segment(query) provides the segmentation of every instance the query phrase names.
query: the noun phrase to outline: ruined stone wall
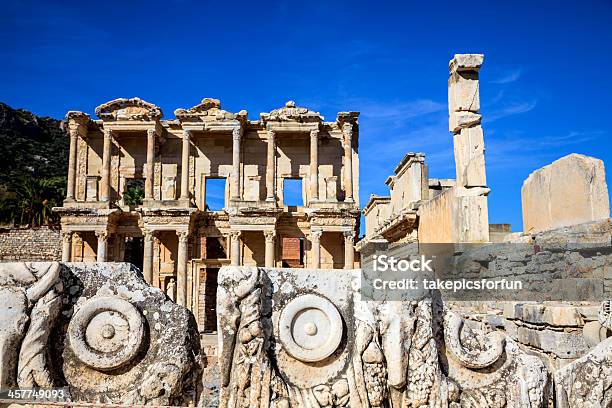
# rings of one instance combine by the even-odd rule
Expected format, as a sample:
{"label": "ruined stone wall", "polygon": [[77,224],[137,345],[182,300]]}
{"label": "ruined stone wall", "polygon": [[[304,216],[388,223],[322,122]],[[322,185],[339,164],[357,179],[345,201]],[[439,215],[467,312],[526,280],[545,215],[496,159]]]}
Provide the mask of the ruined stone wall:
{"label": "ruined stone wall", "polygon": [[[582,224],[534,235],[524,235],[512,242],[471,247],[461,254],[456,263],[455,275],[465,278],[482,278],[493,279],[502,277],[511,278],[520,278],[526,281],[541,281],[542,294],[539,299],[532,298],[528,300],[565,300],[570,301],[580,298],[591,298],[597,301],[612,296],[612,220],[608,219],[604,221]],[[555,284],[554,280],[564,284],[557,289],[567,292],[546,292]],[[571,286],[567,282],[575,282]]]}
{"label": "ruined stone wall", "polygon": [[391,215],[391,206],[388,198],[382,199],[378,202],[373,204],[370,208],[364,211],[365,218],[365,222],[366,238],[371,238],[375,235],[376,231],[383,223],[385,221],[389,219]]}
{"label": "ruined stone wall", "polygon": [[418,210],[419,217],[418,234],[419,243],[448,243],[453,242],[454,238],[453,229],[453,224],[455,220],[453,216],[456,201],[455,188],[451,188],[439,194],[432,199],[422,204]]}
{"label": "ruined stone wall", "polygon": [[61,259],[61,239],[59,230],[52,229],[47,227],[42,227],[35,229],[20,229],[0,230],[0,261],[16,261],[20,260],[35,261],[56,261]]}
{"label": "ruined stone wall", "polygon": [[394,171],[396,175],[394,179],[391,191],[391,214],[398,214],[409,208],[415,203],[421,200],[426,199],[425,194],[427,194],[427,172],[424,163],[424,153],[408,153],[399,164]]}
{"label": "ruined stone wall", "polygon": [[[469,262],[465,262],[458,272],[461,277],[470,278],[505,279],[518,279],[527,284],[536,282],[529,296],[514,292],[507,301],[450,302],[446,303],[453,310],[460,312],[472,322],[505,332],[508,336],[527,348],[544,356],[550,367],[555,370],[585,355],[593,347],[610,335],[598,322],[598,314],[602,300],[612,298],[612,219],[602,221],[582,224],[536,234],[523,235],[518,242],[483,247],[469,252]],[[534,287],[541,287],[540,291],[533,291]]]}

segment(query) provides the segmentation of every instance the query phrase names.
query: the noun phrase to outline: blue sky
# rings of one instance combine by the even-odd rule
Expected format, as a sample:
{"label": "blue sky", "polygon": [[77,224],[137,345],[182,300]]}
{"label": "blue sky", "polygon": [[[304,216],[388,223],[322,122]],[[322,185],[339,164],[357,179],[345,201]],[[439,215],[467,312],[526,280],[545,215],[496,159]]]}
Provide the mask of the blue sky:
{"label": "blue sky", "polygon": [[454,53],[483,52],[486,60],[481,72],[481,97],[487,155],[491,223],[511,222],[514,230],[521,230],[520,187],[529,172],[573,151],[601,158],[608,168],[612,166],[611,83],[609,72],[612,61],[612,2],[608,0],[572,2],[516,1],[391,2],[327,1],[236,2],[174,1],[36,2],[4,0],[0,8],[0,101],[41,114],[60,118],[70,109],[92,113],[96,105],[114,98],[139,96],[162,107],[168,119],[176,107],[192,107],[204,97],[220,98],[224,108],[233,112],[245,108],[253,119],[290,99],[316,110],[332,121],[337,111],[362,111],[360,135],[361,205],[366,203],[370,193],[386,194],[385,179],[408,150],[426,152],[431,177],[454,178],[452,138],[447,129],[447,63]]}

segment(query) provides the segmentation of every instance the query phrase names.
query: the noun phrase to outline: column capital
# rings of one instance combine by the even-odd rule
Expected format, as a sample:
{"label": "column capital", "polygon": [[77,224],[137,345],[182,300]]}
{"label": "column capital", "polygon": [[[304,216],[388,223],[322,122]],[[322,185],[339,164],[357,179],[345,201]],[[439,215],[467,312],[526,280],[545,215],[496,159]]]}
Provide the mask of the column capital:
{"label": "column capital", "polygon": [[343,133],[347,135],[352,136],[353,128],[353,124],[349,122],[345,122],[344,124],[343,122],[342,129]]}
{"label": "column capital", "polygon": [[231,230],[228,235],[232,237],[230,238],[236,239],[234,238],[239,238],[241,236],[242,232],[241,230]]}
{"label": "column capital", "polygon": [[355,236],[354,231],[343,231],[343,234],[345,241],[354,242]]}
{"label": "column capital", "polygon": [[273,242],[276,235],[276,231],[274,230],[264,230],[263,233],[264,233],[265,241],[268,242]]}
{"label": "column capital", "polygon": [[69,135],[71,139],[76,139],[79,135],[79,129],[77,128],[70,128],[69,131]]}
{"label": "column capital", "polygon": [[147,136],[151,137],[149,136],[155,137],[157,132],[156,129],[152,128],[148,129],[147,130]]}
{"label": "column capital", "polygon": [[234,141],[239,141],[242,135],[242,128],[241,126],[237,126],[232,129],[232,136]]}
{"label": "column capital", "polygon": [[192,131],[188,129],[183,129],[183,140],[189,140],[191,136],[191,133]]}
{"label": "column capital", "polygon": [[314,241],[319,241],[322,235],[323,231],[324,230],[313,230],[310,232],[311,240]]}
{"label": "column capital", "polygon": [[275,130],[271,129],[267,128],[269,129],[266,129],[267,133],[270,138],[275,138],[277,132]]}
{"label": "column capital", "polygon": [[176,233],[178,237],[179,241],[179,243],[187,243],[188,241],[189,235],[189,231],[177,230]]}
{"label": "column capital", "polygon": [[310,131],[310,137],[312,138],[316,138],[314,139],[318,138],[319,131],[318,129],[314,129]]}
{"label": "column capital", "polygon": [[98,230],[100,231],[95,231],[95,234],[98,239],[98,240],[102,240],[106,241],[108,238],[108,231],[102,231]]}
{"label": "column capital", "polygon": [[104,138],[108,138],[109,139],[113,137],[113,130],[108,128],[104,128],[103,130]]}
{"label": "column capital", "polygon": [[157,231],[147,228],[143,228],[142,231],[144,235],[144,239],[146,240],[150,240],[152,242],[154,239]]}
{"label": "column capital", "polygon": [[61,236],[64,243],[70,243],[72,240],[73,231],[61,231]]}

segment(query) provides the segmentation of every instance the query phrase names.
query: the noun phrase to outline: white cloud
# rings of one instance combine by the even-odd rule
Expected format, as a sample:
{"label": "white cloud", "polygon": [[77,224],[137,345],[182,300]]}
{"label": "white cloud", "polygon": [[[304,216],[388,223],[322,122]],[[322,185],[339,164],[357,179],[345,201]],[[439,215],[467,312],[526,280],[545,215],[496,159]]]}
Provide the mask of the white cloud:
{"label": "white cloud", "polygon": [[484,115],[483,119],[487,122],[492,122],[499,119],[511,116],[528,112],[532,110],[538,105],[536,99],[531,101],[517,103],[505,106],[487,115]]}
{"label": "white cloud", "polygon": [[506,73],[502,76],[494,80],[489,81],[490,83],[499,84],[508,84],[516,81],[522,76],[522,72],[523,72],[522,68],[519,68],[512,71],[510,71]]}

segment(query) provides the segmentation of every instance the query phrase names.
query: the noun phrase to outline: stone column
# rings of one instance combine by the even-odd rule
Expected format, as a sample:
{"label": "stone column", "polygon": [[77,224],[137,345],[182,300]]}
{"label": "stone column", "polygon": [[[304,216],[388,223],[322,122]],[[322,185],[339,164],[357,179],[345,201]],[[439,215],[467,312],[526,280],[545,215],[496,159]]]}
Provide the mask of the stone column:
{"label": "stone column", "polygon": [[125,235],[123,234],[117,234],[116,237],[116,259],[114,259],[118,262],[124,262],[125,258]]}
{"label": "stone column", "polygon": [[75,196],[76,173],[77,159],[77,153],[78,129],[69,129],[70,138],[69,159],[68,173],[67,180],[67,187],[66,200],[74,200]]}
{"label": "stone column", "polygon": [[351,123],[346,123],[343,125],[344,143],[344,152],[345,160],[344,164],[345,174],[345,202],[353,202],[353,179],[352,156],[352,136],[353,132]]}
{"label": "stone column", "polygon": [[176,279],[177,293],[176,299],[178,305],[186,306],[187,292],[187,277],[188,255],[188,238],[189,234],[188,231],[176,231],[179,241],[178,245],[177,268],[177,281]]}
{"label": "stone column", "polygon": [[318,179],[318,130],[312,130],[310,133],[310,189],[311,201],[315,201],[319,199],[318,184],[319,186]]}
{"label": "stone column", "polygon": [[147,283],[152,284],[153,282],[153,266],[154,246],[154,242],[155,236],[153,231],[146,229],[142,232],[144,232],[144,240],[143,263],[143,272],[144,278]]}
{"label": "stone column", "polygon": [[344,269],[354,269],[354,231],[343,231],[344,239],[344,249],[345,255],[344,253],[345,262]]}
{"label": "stone column", "polygon": [[107,262],[107,251],[108,235],[108,231],[96,231],[95,233],[97,237],[97,262]]}
{"label": "stone column", "polygon": [[181,172],[181,190],[180,199],[185,201],[189,201],[189,164],[190,142],[190,130],[184,130],[183,133],[182,151]]}
{"label": "stone column", "polygon": [[145,185],[145,194],[144,198],[147,200],[153,200],[154,180],[154,166],[155,144],[155,139],[156,133],[155,129],[147,129],[147,144]]}
{"label": "stone column", "polygon": [[265,241],[265,267],[275,267],[275,238],[276,232],[273,230],[267,230],[262,233],[264,233]]}
{"label": "stone column", "polygon": [[241,127],[235,127],[232,132],[233,141],[232,158],[232,181],[231,198],[234,200],[240,200],[240,158],[241,136]]}
{"label": "stone column", "polygon": [[276,132],[272,130],[268,130],[267,153],[266,181],[266,188],[267,192],[266,201],[275,201],[276,194],[275,189],[276,170],[275,166],[276,144]]}
{"label": "stone column", "polygon": [[106,202],[110,201],[110,184],[111,162],[112,131],[109,129],[104,129],[104,139],[103,150],[102,163],[100,187],[100,201]]}
{"label": "stone column", "polygon": [[312,257],[313,259],[312,264],[312,268],[319,269],[321,265],[320,240],[323,232],[322,230],[312,230],[311,233],[311,243]]}
{"label": "stone column", "polygon": [[466,188],[477,187],[486,187],[486,181],[484,151],[484,141],[481,120],[479,94],[479,70],[483,62],[483,55],[477,54],[458,54],[449,64],[450,70],[449,85],[449,130],[453,135],[457,186]]}
{"label": "stone column", "polygon": [[69,262],[71,261],[72,239],[72,232],[68,231],[62,231],[61,235],[62,237],[62,259],[61,257],[62,262]]}
{"label": "stone column", "polygon": [[232,266],[240,266],[240,239],[241,231],[230,231],[231,250],[230,257]]}
{"label": "stone column", "polygon": [[479,70],[485,58],[482,54],[456,54],[449,64],[450,74],[448,84],[449,116],[449,130],[453,134],[454,152],[456,167],[456,185],[455,189],[457,205],[461,210],[455,214],[453,223],[457,226],[453,228],[457,235],[452,238],[456,242],[489,242],[488,208],[487,197],[490,190],[487,186],[486,178],[484,137],[481,122],[479,90]]}
{"label": "stone column", "polygon": [[153,262],[152,271],[153,279],[153,286],[160,289],[160,240],[158,236],[154,234],[153,243]]}

